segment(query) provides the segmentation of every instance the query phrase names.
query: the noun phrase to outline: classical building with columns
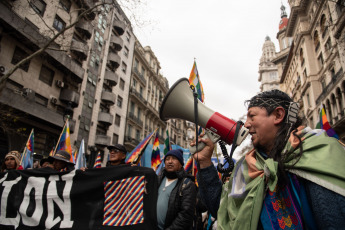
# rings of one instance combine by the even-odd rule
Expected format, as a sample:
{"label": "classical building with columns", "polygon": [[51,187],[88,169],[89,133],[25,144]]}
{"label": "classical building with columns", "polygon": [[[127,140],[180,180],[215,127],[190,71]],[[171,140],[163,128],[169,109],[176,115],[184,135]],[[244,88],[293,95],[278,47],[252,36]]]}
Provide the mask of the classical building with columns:
{"label": "classical building with columns", "polygon": [[345,61],[345,5],[344,1],[334,1],[288,0],[291,10],[290,16],[283,31],[279,31],[277,36],[281,43],[283,38],[292,38],[292,43],[285,61],[285,51],[282,56],[284,61],[278,64],[278,71],[280,74],[280,86],[282,90],[286,92],[296,101],[300,102],[301,108],[306,124],[314,128],[319,120],[320,110],[321,106],[325,107],[326,114],[329,122],[343,141],[345,140],[345,133],[344,129],[345,123],[345,79],[344,75]]}

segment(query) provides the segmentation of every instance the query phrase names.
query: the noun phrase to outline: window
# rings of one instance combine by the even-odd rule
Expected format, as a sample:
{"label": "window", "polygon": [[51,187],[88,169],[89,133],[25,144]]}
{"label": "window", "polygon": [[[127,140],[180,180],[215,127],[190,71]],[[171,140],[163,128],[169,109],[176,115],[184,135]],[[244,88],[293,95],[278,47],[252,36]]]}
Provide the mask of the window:
{"label": "window", "polygon": [[[16,64],[20,61],[27,57],[29,54],[27,53],[22,49],[18,47],[16,47],[13,55],[11,63],[15,65]],[[27,62],[21,65],[20,68],[27,72],[30,64],[30,61],[27,61]]]}
{"label": "window", "polygon": [[133,83],[132,84],[135,89],[137,82],[135,79],[134,79],[133,78]]}
{"label": "window", "polygon": [[65,28],[66,24],[57,14],[54,20],[53,26],[56,30],[60,32],[61,31]]}
{"label": "window", "polygon": [[307,99],[307,105],[310,106],[310,98],[309,94],[306,95]]}
{"label": "window", "polygon": [[122,97],[118,96],[117,101],[117,106],[121,108],[122,108],[122,101],[123,101]]}
{"label": "window", "polygon": [[318,58],[318,61],[319,63],[321,69],[324,63],[324,61],[322,53],[321,53]]}
{"label": "window", "polygon": [[127,58],[129,54],[129,50],[125,45],[124,50],[124,54]]}
{"label": "window", "polygon": [[127,134],[129,136],[131,136],[132,132],[132,126],[130,125],[128,125]]}
{"label": "window", "polygon": [[45,12],[46,4],[44,1],[40,0],[31,0],[30,3],[30,5],[36,13],[42,16],[43,16],[44,12]]}
{"label": "window", "polygon": [[138,69],[138,65],[139,63],[137,59],[134,59],[134,68],[137,69]]}
{"label": "window", "polygon": [[54,71],[51,69],[44,65],[42,65],[39,77],[39,81],[40,80],[49,85],[50,86],[51,86],[53,81],[54,75]]}
{"label": "window", "polygon": [[119,86],[121,90],[124,90],[125,82],[122,78],[120,78],[120,82]]}
{"label": "window", "polygon": [[122,70],[125,74],[126,72],[127,66],[123,61],[122,63]]}
{"label": "window", "polygon": [[301,47],[300,51],[300,55],[299,53],[301,65],[302,67],[304,64],[304,57],[303,50]]}
{"label": "window", "polygon": [[314,34],[314,41],[315,51],[317,51],[319,49],[320,43],[318,32],[319,31],[315,31]]}
{"label": "window", "polygon": [[69,0],[60,0],[59,3],[62,8],[67,12],[70,12],[71,5],[71,1]]}
{"label": "window", "polygon": [[112,143],[113,145],[118,144],[118,142],[119,136],[117,134],[113,134],[113,139]]}
{"label": "window", "polygon": [[137,128],[136,131],[136,140],[140,140],[140,132]]}
{"label": "window", "polygon": [[35,94],[35,102],[38,104],[42,105],[46,107],[48,104],[48,99],[36,93]]}
{"label": "window", "polygon": [[116,113],[115,120],[115,125],[120,126],[121,120],[121,116],[117,114]]}
{"label": "window", "polygon": [[129,43],[130,42],[131,34],[130,36],[129,32],[126,32],[126,39]]}

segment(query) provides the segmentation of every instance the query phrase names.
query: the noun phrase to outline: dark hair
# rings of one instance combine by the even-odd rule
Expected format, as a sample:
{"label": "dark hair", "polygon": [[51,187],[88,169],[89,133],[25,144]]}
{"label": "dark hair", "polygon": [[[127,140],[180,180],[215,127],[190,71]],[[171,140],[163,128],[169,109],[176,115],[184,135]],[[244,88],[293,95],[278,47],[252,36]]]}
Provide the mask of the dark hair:
{"label": "dark hair", "polygon": [[[253,97],[249,100],[245,101],[246,104],[248,104],[248,109],[252,107],[258,107],[266,109],[268,115],[270,115],[277,107],[281,106],[285,111],[285,116],[283,122],[281,122],[280,127],[276,136],[273,147],[269,154],[271,158],[278,162],[278,171],[279,175],[278,182],[278,190],[282,189],[287,185],[288,181],[286,170],[292,168],[297,163],[301,156],[303,152],[302,143],[301,138],[295,134],[299,126],[302,125],[302,119],[296,115],[296,122],[292,123],[287,122],[287,115],[289,111],[290,104],[294,102],[287,94],[279,90],[274,90],[266,91],[259,94]],[[288,167],[284,166],[285,159],[294,151],[287,152],[283,152],[283,150],[291,133],[298,138],[300,142],[299,145],[300,150],[298,154],[294,156],[295,162]]]}

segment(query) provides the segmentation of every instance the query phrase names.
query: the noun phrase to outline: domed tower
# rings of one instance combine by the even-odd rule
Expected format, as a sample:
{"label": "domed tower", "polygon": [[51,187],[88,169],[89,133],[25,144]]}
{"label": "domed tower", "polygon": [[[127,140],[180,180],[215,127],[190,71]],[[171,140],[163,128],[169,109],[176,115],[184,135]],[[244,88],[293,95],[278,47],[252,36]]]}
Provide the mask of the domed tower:
{"label": "domed tower", "polygon": [[276,52],[274,43],[271,40],[269,36],[266,36],[265,41],[262,48],[262,55],[260,59],[259,70],[259,76],[258,81],[262,83],[261,84],[260,88],[261,92],[274,89],[279,89],[279,80],[277,66],[272,62],[276,57]]}
{"label": "domed tower", "polygon": [[277,35],[277,38],[279,42],[280,51],[290,47],[291,46],[292,38],[289,38],[285,36],[286,29],[289,21],[287,16],[286,9],[284,5],[282,5],[280,9],[281,9],[281,19],[279,23],[279,31]]}

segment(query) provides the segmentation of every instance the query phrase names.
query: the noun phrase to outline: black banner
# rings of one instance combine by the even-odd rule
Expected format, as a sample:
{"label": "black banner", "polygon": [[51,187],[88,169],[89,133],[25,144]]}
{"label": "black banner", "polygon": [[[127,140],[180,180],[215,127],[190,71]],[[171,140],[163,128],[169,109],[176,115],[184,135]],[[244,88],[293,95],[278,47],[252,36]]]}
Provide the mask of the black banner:
{"label": "black banner", "polygon": [[157,178],[155,172],[149,168],[124,165],[119,166],[95,169],[88,169],[84,172],[80,170],[75,170],[68,172],[57,172],[49,168],[30,170],[14,170],[7,173],[0,173],[0,196],[1,200],[0,219],[0,229],[139,229],[157,229],[156,213],[157,191]]}

